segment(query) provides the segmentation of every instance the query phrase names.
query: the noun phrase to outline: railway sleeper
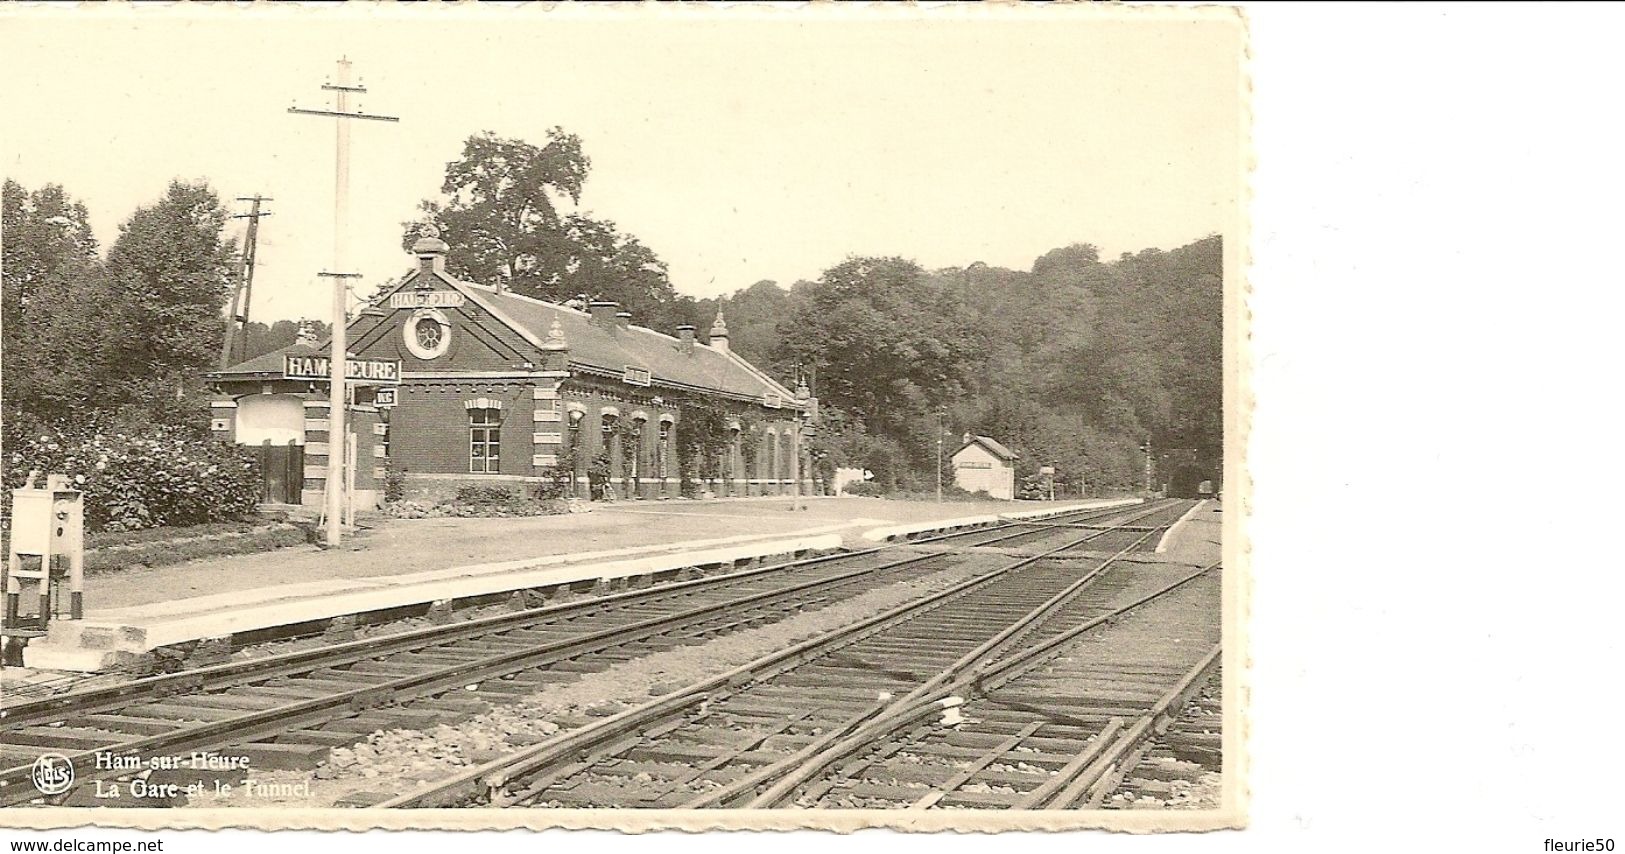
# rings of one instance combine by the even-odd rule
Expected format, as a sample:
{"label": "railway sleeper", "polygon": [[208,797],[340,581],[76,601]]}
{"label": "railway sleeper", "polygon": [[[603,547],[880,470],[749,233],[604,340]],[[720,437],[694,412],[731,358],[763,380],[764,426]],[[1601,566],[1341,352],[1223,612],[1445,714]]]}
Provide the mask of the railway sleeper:
{"label": "railway sleeper", "polygon": [[[906,750],[907,752],[924,757],[934,757],[950,761],[977,761],[987,753],[986,749],[937,743],[911,745]],[[1006,754],[1011,760],[1041,767],[1060,769],[1075,759],[1076,754],[1049,752],[1026,752],[1012,751]]]}
{"label": "railway sleeper", "polygon": [[997,695],[1000,702],[1025,704],[1031,707],[1064,711],[1073,709],[1102,710],[1138,709],[1137,715],[1156,703],[1162,692],[1154,690],[1128,691],[1097,691],[1092,682],[1078,680],[1088,685],[1088,695],[1070,694],[1064,691],[1037,693],[1000,691]]}
{"label": "railway sleeper", "polygon": [[240,715],[240,710],[186,705],[178,701],[164,701],[136,705],[119,709],[121,714],[137,717],[174,721],[178,723],[189,722],[214,722],[229,719]]}
{"label": "railway sleeper", "polygon": [[7,744],[13,746],[29,746],[68,751],[101,749],[128,740],[125,735],[98,729],[66,726],[59,727],[35,726],[22,728],[6,732],[5,737]]}
{"label": "railway sleeper", "polygon": [[152,718],[131,716],[120,714],[91,714],[77,720],[81,722],[100,729],[132,735],[156,735],[171,732],[184,726],[174,721]]}
{"label": "railway sleeper", "polygon": [[[731,753],[731,751],[720,751],[715,748],[696,744],[692,745],[670,742],[661,742],[656,744],[638,745],[625,752],[624,758],[634,761],[643,762],[700,764],[709,762]],[[733,765],[762,766],[783,760],[789,753],[769,750],[751,750],[738,753],[732,756]]]}
{"label": "railway sleeper", "polygon": [[624,761],[608,768],[617,774],[634,779],[640,774],[648,774],[652,780],[640,784],[646,788],[660,790],[664,784],[673,784],[670,788],[688,786],[692,780],[704,780],[720,785],[727,785],[747,775],[748,771],[729,767],[702,770],[694,765],[681,763]]}
{"label": "railway sleeper", "polygon": [[[962,770],[952,765],[935,765],[900,763],[883,767],[873,766],[853,774],[852,778],[884,781],[888,778],[900,783],[922,784],[932,789],[942,788]],[[997,771],[984,769],[975,774],[968,784],[979,783],[1012,787],[1024,792],[1029,791],[1048,781],[1051,773]]]}
{"label": "railway sleeper", "polygon": [[[956,731],[948,732],[941,736],[943,742],[956,747],[979,748],[978,756],[984,755],[988,749],[996,747],[1009,737],[1009,733],[993,733]],[[1035,748],[1042,752],[1076,756],[1088,743],[1078,739],[1058,738],[1043,736],[1030,736],[1023,740],[1023,746]]]}

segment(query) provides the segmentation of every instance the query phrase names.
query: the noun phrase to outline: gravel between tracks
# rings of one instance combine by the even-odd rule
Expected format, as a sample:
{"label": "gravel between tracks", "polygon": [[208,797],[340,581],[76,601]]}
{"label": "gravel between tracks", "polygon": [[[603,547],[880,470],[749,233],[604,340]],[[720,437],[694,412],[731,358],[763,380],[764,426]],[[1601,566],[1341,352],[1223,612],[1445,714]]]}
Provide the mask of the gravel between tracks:
{"label": "gravel between tracks", "polygon": [[897,583],[768,625],[626,661],[571,683],[554,686],[451,726],[445,724],[429,730],[393,730],[376,732],[351,748],[335,748],[327,761],[312,772],[270,771],[251,775],[258,783],[305,785],[310,795],[252,800],[208,795],[192,800],[192,807],[330,807],[361,793],[396,795],[590,722],[813,637],[817,637],[967,579],[989,568],[989,561],[968,561],[919,579]]}

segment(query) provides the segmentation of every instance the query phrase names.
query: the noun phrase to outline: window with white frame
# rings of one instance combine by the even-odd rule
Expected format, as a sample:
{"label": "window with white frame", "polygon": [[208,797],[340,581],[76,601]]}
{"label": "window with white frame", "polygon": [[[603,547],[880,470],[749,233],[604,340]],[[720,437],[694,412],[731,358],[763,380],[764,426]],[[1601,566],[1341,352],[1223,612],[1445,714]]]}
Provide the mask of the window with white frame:
{"label": "window with white frame", "polygon": [[489,408],[482,407],[468,409],[470,423],[470,473],[500,473],[500,439],[502,410],[498,408]]}

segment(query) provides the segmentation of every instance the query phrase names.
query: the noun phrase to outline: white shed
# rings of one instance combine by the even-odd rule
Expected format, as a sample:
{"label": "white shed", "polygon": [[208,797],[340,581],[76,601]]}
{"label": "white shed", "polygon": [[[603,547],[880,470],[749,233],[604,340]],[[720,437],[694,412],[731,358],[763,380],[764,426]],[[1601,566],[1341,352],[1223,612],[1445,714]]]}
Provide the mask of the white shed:
{"label": "white shed", "polygon": [[1014,462],[1019,456],[995,440],[984,436],[967,436],[963,446],[953,454],[952,459],[956,485],[969,492],[985,491],[994,498],[1010,500],[1015,497],[1014,483],[1015,479]]}

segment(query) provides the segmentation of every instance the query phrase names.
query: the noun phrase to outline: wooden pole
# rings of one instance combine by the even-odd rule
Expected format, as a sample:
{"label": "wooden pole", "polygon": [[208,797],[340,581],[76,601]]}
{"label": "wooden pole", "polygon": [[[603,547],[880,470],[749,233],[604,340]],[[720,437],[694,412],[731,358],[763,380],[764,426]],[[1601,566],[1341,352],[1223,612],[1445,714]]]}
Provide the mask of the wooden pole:
{"label": "wooden pole", "polygon": [[348,394],[347,369],[347,279],[360,276],[346,270],[349,167],[349,120],[360,119],[396,122],[398,118],[350,111],[349,94],[366,92],[365,87],[350,85],[350,61],[342,57],[338,62],[336,84],[324,84],[322,89],[335,92],[334,110],[313,110],[291,107],[291,113],[337,118],[336,127],[334,248],[334,269],[319,275],[334,279],[332,309],[332,332],[330,348],[328,458],[324,489],[325,543],[329,546],[341,545],[343,521],[348,516],[344,480],[344,457],[347,444],[346,409]]}

